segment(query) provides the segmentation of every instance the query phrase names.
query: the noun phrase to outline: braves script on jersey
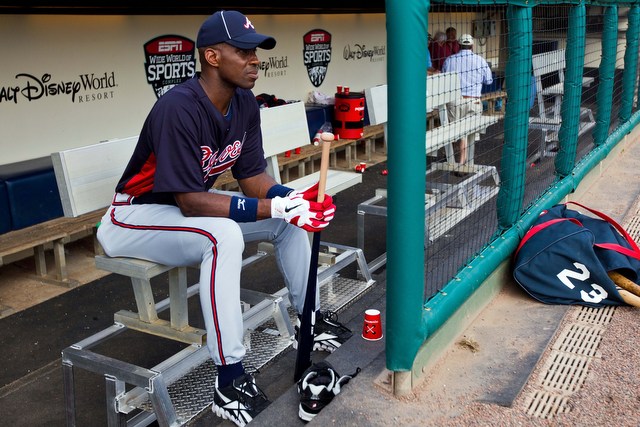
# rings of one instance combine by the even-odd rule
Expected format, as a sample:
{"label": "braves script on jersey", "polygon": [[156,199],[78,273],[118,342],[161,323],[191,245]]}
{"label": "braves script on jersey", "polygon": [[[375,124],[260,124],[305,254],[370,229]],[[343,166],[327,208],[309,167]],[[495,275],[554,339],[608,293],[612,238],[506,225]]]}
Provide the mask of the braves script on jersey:
{"label": "braves script on jersey", "polygon": [[[195,77],[173,88],[157,101],[143,126],[135,151],[116,189],[120,193],[125,193],[135,197],[134,203],[152,203],[175,204],[173,192],[202,192],[211,188],[218,176],[231,167],[235,179],[249,178],[258,174],[266,169],[260,127],[259,109],[252,91],[237,88],[228,113],[225,117],[214,107]],[[244,114],[233,114],[241,110]]]}

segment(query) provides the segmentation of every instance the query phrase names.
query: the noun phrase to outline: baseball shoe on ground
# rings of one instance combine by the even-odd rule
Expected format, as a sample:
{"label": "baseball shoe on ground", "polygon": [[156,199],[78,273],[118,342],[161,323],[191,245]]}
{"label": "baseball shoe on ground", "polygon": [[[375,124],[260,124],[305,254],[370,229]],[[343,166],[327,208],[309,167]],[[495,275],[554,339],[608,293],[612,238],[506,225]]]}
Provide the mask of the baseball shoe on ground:
{"label": "baseball shoe on ground", "polygon": [[336,395],[340,393],[342,387],[360,372],[360,367],[353,374],[340,376],[328,362],[323,361],[314,364],[306,370],[297,384],[297,388],[300,395],[299,416],[303,421],[310,421],[325,407],[329,404]]}
{"label": "baseball shoe on ground", "polygon": [[[330,353],[334,352],[338,348],[352,336],[352,332],[337,320],[337,314],[331,311],[319,312],[316,313],[316,319],[314,327],[314,340],[313,351],[325,351]],[[299,326],[299,320],[298,320],[295,331],[294,349],[297,349]]]}
{"label": "baseball shoe on ground", "polygon": [[258,388],[252,375],[247,373],[237,378],[229,385],[223,388],[218,388],[218,378],[216,378],[214,400],[212,407],[212,411],[221,418],[230,420],[240,427],[244,427],[263,410],[271,403],[263,392]]}

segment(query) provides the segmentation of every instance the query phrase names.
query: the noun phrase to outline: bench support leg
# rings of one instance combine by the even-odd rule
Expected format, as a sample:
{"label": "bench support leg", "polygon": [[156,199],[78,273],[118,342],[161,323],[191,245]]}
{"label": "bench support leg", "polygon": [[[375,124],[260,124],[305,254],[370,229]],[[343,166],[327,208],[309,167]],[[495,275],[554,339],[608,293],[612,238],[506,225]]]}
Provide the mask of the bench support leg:
{"label": "bench support leg", "polygon": [[57,240],[53,242],[53,249],[55,262],[56,272],[56,279],[60,281],[64,281],[68,278],[67,273],[66,259],[64,249],[64,245],[62,240]]}
{"label": "bench support leg", "polygon": [[137,278],[131,278],[133,288],[138,311],[138,315],[141,321],[148,323],[152,323],[158,320],[157,312],[155,308],[155,304],[150,282],[150,280],[145,280]]}
{"label": "bench support leg", "polygon": [[38,276],[43,277],[47,275],[47,270],[45,254],[44,245],[39,245],[34,248],[35,249],[34,254],[36,273]]}
{"label": "bench support leg", "polygon": [[76,404],[75,397],[74,374],[73,365],[65,361],[62,362],[64,395],[65,405],[65,411],[66,425],[69,427],[76,427]]}
{"label": "bench support leg", "polygon": [[118,410],[117,405],[117,397],[125,392],[125,386],[124,382],[119,380],[116,378],[109,375],[105,375],[106,389],[106,399],[107,421],[107,425],[110,427],[127,427],[127,422],[125,414],[121,414]]}
{"label": "bench support leg", "polygon": [[179,268],[175,268],[169,271],[170,304],[171,327],[178,330],[182,330],[188,326],[187,285],[187,272],[185,267],[181,267]]}
{"label": "bench support leg", "polygon": [[158,424],[162,427],[167,426],[173,426],[178,424],[177,421],[178,421],[176,413],[168,392],[167,386],[161,374],[159,374],[150,380],[153,392],[149,392],[149,396],[151,401],[157,418]]}
{"label": "bench support leg", "polygon": [[114,321],[134,330],[189,344],[202,345],[206,331],[188,325],[188,299],[187,272],[186,267],[169,269],[169,294],[168,303],[170,311],[170,321],[158,318],[158,310],[162,311],[162,307],[158,309],[158,304],[166,306],[163,302],[155,304],[151,286],[150,279],[131,277],[138,312],[136,313],[126,310],[122,310],[114,314]]}

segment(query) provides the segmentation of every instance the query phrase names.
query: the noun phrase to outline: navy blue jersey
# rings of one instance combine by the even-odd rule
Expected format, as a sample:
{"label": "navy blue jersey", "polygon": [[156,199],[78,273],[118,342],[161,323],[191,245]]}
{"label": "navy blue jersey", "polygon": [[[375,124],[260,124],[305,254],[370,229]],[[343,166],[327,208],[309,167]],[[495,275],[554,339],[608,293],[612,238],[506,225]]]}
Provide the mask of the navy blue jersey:
{"label": "navy blue jersey", "polygon": [[251,91],[238,88],[233,96],[229,113],[226,118],[214,107],[201,86],[196,76],[170,90],[157,101],[145,121],[133,154],[115,191],[135,196],[137,203],[164,203],[175,204],[173,192],[201,192],[210,189],[219,175],[230,168],[236,180],[251,177],[264,171],[266,167],[260,128],[260,115],[258,105]]}

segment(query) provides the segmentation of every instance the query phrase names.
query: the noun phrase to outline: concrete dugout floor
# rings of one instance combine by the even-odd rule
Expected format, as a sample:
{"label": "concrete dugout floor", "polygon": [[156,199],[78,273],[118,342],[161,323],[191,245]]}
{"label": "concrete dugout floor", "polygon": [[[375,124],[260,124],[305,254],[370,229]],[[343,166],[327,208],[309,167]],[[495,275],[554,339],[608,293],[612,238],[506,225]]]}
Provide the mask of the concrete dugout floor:
{"label": "concrete dugout floor", "polygon": [[[387,285],[383,271],[379,271],[377,285],[340,315],[340,319],[353,329],[355,335],[340,350],[330,356],[320,353],[315,358],[327,358],[341,374],[351,373],[357,366],[363,370],[326,409],[310,425],[393,425],[399,414],[419,408],[419,413],[442,417],[452,416],[463,411],[466,404],[460,397],[472,395],[478,400],[507,405],[518,395],[563,318],[566,307],[545,306],[533,301],[511,280],[506,279],[502,291],[479,315],[459,337],[451,337],[450,352],[435,371],[425,372],[429,385],[421,394],[429,399],[408,401],[391,396],[384,388],[385,365],[384,340],[369,343],[359,337],[364,309],[381,308],[385,320],[385,289]],[[106,276],[0,320],[0,340],[3,344],[3,363],[0,369],[0,408],[5,426],[65,426],[60,353],[62,349],[110,325],[114,311],[134,308],[131,289],[126,279],[115,276]],[[637,163],[640,158],[640,142],[628,142],[610,156],[614,159],[598,177],[585,183],[578,200],[622,220],[640,195],[640,179]],[[303,425],[297,416],[297,397],[292,379],[295,352],[291,350],[257,375],[259,383],[275,403],[251,425]],[[325,234],[327,241],[355,246],[356,205],[373,195],[375,188],[386,187],[386,178],[379,173],[386,165],[382,163],[371,168],[365,173],[363,186],[343,192],[338,199],[339,216]],[[104,348],[108,354],[143,364],[153,364],[175,351],[173,343],[126,333]],[[78,375],[78,426],[105,426],[104,405],[104,380],[88,373]],[[382,225],[371,221],[366,225],[376,231],[367,235],[365,251],[369,260],[384,252],[385,238]],[[274,286],[278,279],[271,265],[242,275],[248,283],[268,282]],[[195,426],[229,425],[206,411],[203,416],[193,422]],[[475,353],[454,344],[467,336],[472,338],[480,350]],[[415,425],[429,425],[429,418],[422,415]],[[199,310],[197,304],[191,312],[198,324]],[[158,298],[164,292],[158,285]]]}

